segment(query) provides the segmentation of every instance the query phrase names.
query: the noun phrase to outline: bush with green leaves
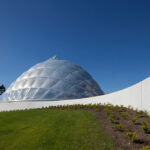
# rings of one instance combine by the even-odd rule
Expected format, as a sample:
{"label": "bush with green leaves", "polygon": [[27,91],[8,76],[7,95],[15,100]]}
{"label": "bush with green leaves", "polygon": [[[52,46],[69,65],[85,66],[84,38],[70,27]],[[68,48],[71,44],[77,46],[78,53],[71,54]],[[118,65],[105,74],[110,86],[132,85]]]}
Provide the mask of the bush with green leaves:
{"label": "bush with green leaves", "polygon": [[113,110],[117,112],[121,111],[120,110],[120,107],[117,105],[113,107]]}
{"label": "bush with green leaves", "polygon": [[148,114],[148,112],[146,111],[136,109],[136,111],[135,109],[136,114],[143,115],[147,116]]}
{"label": "bush with green leaves", "polygon": [[126,134],[124,135],[127,135],[131,142],[135,142],[139,137],[136,133],[136,132],[127,131],[123,132]]}
{"label": "bush with green leaves", "polygon": [[119,112],[126,112],[127,110],[127,108],[122,105],[121,104]]}
{"label": "bush with green leaves", "polygon": [[150,132],[150,129],[147,124],[146,121],[142,121],[142,128],[146,134],[147,133]]}
{"label": "bush with green leaves", "polygon": [[123,119],[127,119],[128,117],[128,116],[125,112],[121,112],[121,115]]}
{"label": "bush with green leaves", "polygon": [[116,117],[114,115],[110,114],[108,118],[111,123],[115,123],[116,121]]}
{"label": "bush with green leaves", "polygon": [[139,150],[150,150],[150,146],[144,146]]}
{"label": "bush with green leaves", "polygon": [[130,104],[127,108],[131,110],[132,108],[133,110],[133,108]]}
{"label": "bush with green leaves", "polygon": [[112,112],[108,109],[110,108],[104,108],[105,113],[106,111],[107,116],[111,115]]}
{"label": "bush with green leaves", "polygon": [[137,124],[138,118],[133,118],[132,121],[135,125],[136,122]]}
{"label": "bush with green leaves", "polygon": [[123,125],[120,123],[121,124],[112,126],[112,128],[118,131],[122,131]]}

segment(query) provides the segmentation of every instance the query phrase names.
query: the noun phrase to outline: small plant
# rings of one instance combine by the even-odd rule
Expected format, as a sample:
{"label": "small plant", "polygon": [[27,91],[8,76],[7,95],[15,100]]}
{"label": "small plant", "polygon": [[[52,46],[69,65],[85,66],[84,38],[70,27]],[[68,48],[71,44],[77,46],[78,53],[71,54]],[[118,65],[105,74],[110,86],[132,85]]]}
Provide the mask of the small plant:
{"label": "small plant", "polygon": [[136,122],[137,124],[138,118],[133,118],[132,121],[135,125]]}
{"label": "small plant", "polygon": [[126,108],[122,105],[121,104],[119,112],[126,112],[127,110],[127,108]]}
{"label": "small plant", "polygon": [[139,110],[135,109],[137,110],[135,110],[136,114],[143,115],[147,116],[148,114],[148,112],[147,111]]}
{"label": "small plant", "polygon": [[138,138],[139,137],[136,133],[136,132],[125,131],[125,135],[127,135],[131,142],[135,142]]}
{"label": "small plant", "polygon": [[129,111],[133,110],[132,106],[129,105],[126,109],[128,110],[125,112],[131,112]]}
{"label": "small plant", "polygon": [[115,125],[111,128],[118,130],[118,131],[122,131],[123,125],[120,123],[119,125]]}
{"label": "small plant", "polygon": [[142,121],[142,128],[146,134],[147,133],[150,131],[150,130],[147,125],[146,121]]}
{"label": "small plant", "polygon": [[125,112],[121,112],[121,115],[123,119],[127,119],[128,117],[126,113]]}
{"label": "small plant", "polygon": [[109,115],[108,119],[109,119],[111,123],[115,123],[116,117],[113,115]]}
{"label": "small plant", "polygon": [[98,111],[101,109],[97,108],[94,110]]}
{"label": "small plant", "polygon": [[109,107],[115,107],[110,103],[108,103],[104,106]]}
{"label": "small plant", "polygon": [[132,110],[130,109],[133,109],[131,105],[130,106],[129,104],[128,109]]}
{"label": "small plant", "polygon": [[150,146],[144,146],[139,150],[150,150]]}
{"label": "small plant", "polygon": [[114,105],[114,111],[119,112],[120,108],[117,104],[115,107]]}
{"label": "small plant", "polygon": [[106,112],[107,116],[111,115],[111,111],[107,108],[105,108],[104,111]]}

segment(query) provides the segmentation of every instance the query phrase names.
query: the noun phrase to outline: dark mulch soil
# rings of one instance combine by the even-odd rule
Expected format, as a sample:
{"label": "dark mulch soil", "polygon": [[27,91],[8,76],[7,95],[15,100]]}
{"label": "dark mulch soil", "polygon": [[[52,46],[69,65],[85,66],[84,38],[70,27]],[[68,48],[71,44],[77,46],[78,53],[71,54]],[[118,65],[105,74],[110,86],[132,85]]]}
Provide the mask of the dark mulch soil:
{"label": "dark mulch soil", "polygon": [[[94,109],[87,108],[84,110],[89,111],[95,115],[98,120],[99,120],[100,124],[108,135],[112,138],[115,143],[116,149],[119,150],[139,150],[141,147],[146,146],[150,146],[150,134],[144,132],[142,128],[141,122],[145,120],[146,120],[150,128],[150,117],[149,117],[146,115],[137,114],[135,111],[131,110],[130,109],[125,112],[127,114],[127,118],[125,119],[121,116],[121,112],[113,111],[112,112],[116,117],[117,118],[115,123],[111,123],[106,113],[103,108],[100,108]],[[130,140],[124,132],[127,130],[132,132],[136,132],[137,136],[138,134],[138,139],[134,142],[130,141]],[[112,128],[113,125],[117,124],[121,123],[123,126],[122,131],[117,131],[117,130]],[[132,121],[133,118],[138,118],[138,121],[134,124]]]}

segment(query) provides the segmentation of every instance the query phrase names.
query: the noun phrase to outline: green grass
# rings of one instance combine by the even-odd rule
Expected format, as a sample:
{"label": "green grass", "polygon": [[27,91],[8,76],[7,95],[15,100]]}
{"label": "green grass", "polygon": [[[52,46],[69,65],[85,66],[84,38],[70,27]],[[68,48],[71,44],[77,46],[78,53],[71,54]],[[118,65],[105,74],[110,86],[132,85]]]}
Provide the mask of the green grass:
{"label": "green grass", "polygon": [[0,150],[115,150],[114,145],[110,138],[106,134],[100,126],[99,122],[96,120],[95,116],[90,113],[85,111],[69,110],[58,110],[43,109],[39,110],[18,111],[10,112],[0,112]]}

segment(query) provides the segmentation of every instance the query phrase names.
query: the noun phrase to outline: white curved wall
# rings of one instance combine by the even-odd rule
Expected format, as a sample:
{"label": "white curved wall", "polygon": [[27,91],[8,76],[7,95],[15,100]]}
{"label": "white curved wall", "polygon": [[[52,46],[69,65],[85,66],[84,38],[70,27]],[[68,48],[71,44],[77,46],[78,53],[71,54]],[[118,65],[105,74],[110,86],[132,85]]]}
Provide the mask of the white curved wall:
{"label": "white curved wall", "polygon": [[53,101],[25,101],[19,102],[1,102],[0,105],[0,111],[20,110],[24,109],[39,108],[50,106],[64,105],[81,104],[93,104],[102,103],[102,104],[106,103],[110,103],[114,105],[122,105],[127,106],[131,105],[134,108],[136,108],[149,111],[150,113],[150,77],[143,81],[128,88],[109,94],[106,95],[93,97],[80,99],[71,100]]}

